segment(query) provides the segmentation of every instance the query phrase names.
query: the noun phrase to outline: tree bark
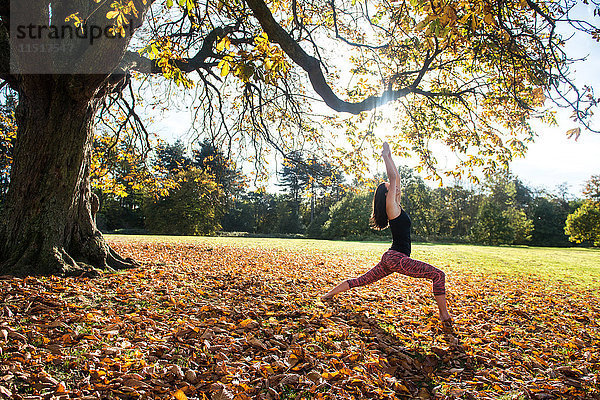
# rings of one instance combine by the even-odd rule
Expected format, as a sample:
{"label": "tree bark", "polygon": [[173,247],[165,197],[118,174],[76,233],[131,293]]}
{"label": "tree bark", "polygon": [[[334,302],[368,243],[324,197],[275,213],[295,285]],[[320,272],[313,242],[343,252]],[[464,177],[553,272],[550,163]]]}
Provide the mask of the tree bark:
{"label": "tree bark", "polygon": [[133,265],[112,252],[96,226],[91,203],[90,173],[93,139],[93,119],[102,96],[99,91],[107,81],[106,77],[95,75],[22,75],[19,84],[19,102],[16,113],[18,129],[10,180],[10,185],[0,229],[0,274],[24,275],[93,275],[110,266],[121,268]]}

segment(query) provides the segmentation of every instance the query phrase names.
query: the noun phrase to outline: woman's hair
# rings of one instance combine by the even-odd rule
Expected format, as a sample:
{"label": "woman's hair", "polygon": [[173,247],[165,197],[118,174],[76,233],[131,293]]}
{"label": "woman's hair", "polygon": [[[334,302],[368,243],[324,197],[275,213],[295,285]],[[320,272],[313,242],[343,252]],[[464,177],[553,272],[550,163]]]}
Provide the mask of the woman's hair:
{"label": "woman's hair", "polygon": [[386,194],[388,190],[385,183],[380,183],[375,191],[373,199],[373,211],[370,220],[371,228],[379,230],[385,229],[388,225],[388,218],[386,210]]}

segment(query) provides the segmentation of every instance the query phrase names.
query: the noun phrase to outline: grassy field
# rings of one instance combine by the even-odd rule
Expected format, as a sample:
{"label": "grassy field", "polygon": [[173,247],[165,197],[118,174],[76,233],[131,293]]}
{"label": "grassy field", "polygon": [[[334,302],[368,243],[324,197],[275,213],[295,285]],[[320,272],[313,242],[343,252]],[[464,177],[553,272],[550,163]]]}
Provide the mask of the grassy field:
{"label": "grassy field", "polygon": [[[412,257],[429,263],[450,272],[455,271],[482,274],[526,275],[544,280],[548,279],[570,284],[600,289],[600,249],[562,248],[515,246],[486,246],[455,244],[414,243]],[[298,250],[319,251],[337,253],[344,253],[354,256],[373,257],[373,263],[377,262],[379,257],[389,246],[389,242],[362,242],[301,239],[252,238],[236,237],[160,236],[148,236],[107,235],[107,237],[119,240],[133,240],[153,243],[198,243],[217,245]]]}

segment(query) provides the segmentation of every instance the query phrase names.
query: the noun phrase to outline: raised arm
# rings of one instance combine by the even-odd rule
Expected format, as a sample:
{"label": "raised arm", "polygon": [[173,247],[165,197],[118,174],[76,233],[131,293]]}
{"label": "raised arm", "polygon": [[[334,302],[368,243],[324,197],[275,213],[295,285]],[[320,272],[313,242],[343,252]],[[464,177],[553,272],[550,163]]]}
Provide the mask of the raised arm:
{"label": "raised arm", "polygon": [[[390,184],[398,188],[400,181],[399,174],[394,162],[391,156],[391,151],[387,142],[384,142],[382,151],[381,155],[385,163],[387,176]],[[390,191],[391,191],[391,186],[389,187]]]}
{"label": "raised arm", "polygon": [[395,219],[401,212],[400,206],[397,201],[397,193],[400,189],[400,180],[398,171],[392,159],[390,149],[388,143],[384,141],[383,145],[382,156],[385,163],[387,176],[389,181],[388,193],[386,196],[386,211],[389,219]]}

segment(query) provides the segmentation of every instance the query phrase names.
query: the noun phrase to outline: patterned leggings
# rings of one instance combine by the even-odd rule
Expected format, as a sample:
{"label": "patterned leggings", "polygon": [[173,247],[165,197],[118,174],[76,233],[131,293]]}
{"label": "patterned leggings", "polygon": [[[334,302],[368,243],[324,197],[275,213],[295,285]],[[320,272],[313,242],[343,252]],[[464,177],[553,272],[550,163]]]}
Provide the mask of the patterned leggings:
{"label": "patterned leggings", "polygon": [[380,262],[374,267],[361,276],[356,278],[347,280],[350,288],[361,286],[372,283],[391,274],[391,273],[396,272],[409,276],[417,278],[425,278],[433,280],[433,295],[445,295],[445,273],[439,269],[431,265],[411,258],[400,252],[390,249],[384,253]]}

